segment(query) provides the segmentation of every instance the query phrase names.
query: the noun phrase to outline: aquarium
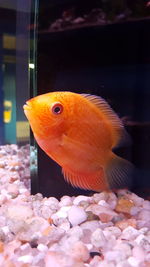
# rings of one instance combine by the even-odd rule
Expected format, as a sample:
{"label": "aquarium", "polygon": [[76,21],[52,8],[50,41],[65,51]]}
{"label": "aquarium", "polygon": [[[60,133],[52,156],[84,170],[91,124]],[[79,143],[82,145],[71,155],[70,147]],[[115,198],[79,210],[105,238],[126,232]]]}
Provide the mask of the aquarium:
{"label": "aquarium", "polygon": [[148,267],[150,263],[150,152],[150,88],[150,1],[141,0],[129,1],[96,0],[92,1],[84,0],[18,0],[14,1],[6,0],[0,2],[0,116],[0,266],[23,267],[122,267]]}
{"label": "aquarium", "polygon": [[[64,2],[57,1],[49,3],[46,0],[39,3],[38,36],[37,93],[41,94],[53,91],[72,91],[78,93],[89,93],[103,97],[111,106],[123,121],[125,126],[131,137],[131,142],[130,146],[117,148],[116,153],[128,159],[134,164],[136,168],[132,185],[132,190],[142,196],[149,196],[149,182],[150,168],[149,153],[150,149],[149,132],[149,116],[150,112],[149,99],[150,93],[149,86],[150,80],[149,47],[150,41],[149,34],[150,22],[149,18],[150,12],[149,1],[91,1],[62,1]],[[66,184],[61,173],[61,168],[42,151],[38,147],[38,164],[39,162],[38,182],[39,190],[45,195],[51,194],[58,196],[66,194],[79,194],[79,191]]]}

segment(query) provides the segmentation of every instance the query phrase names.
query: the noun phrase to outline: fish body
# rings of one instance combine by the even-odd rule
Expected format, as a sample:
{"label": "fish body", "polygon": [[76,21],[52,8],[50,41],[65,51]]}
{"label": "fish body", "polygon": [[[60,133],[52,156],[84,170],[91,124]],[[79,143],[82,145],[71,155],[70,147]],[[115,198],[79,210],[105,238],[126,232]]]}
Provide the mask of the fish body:
{"label": "fish body", "polygon": [[49,156],[61,166],[65,179],[74,186],[86,189],[97,191],[113,189],[120,187],[126,187],[127,182],[131,168],[131,164],[127,161],[119,157],[112,152],[112,149],[118,145],[125,138],[126,134],[122,122],[105,100],[100,97],[86,94],[79,94],[71,92],[53,92],[44,94],[31,99],[24,106],[24,112],[28,119],[35,138],[38,144],[45,152]]}

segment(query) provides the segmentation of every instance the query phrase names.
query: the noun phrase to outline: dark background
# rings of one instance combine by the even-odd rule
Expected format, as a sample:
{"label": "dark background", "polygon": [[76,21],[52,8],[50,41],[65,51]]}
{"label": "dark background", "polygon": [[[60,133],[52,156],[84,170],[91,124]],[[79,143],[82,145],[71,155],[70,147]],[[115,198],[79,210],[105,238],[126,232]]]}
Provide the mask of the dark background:
{"label": "dark background", "polygon": [[[150,29],[150,20],[141,18],[134,20],[111,24],[103,26],[98,25],[85,27],[81,26],[76,29],[69,29],[61,31],[51,32],[47,30],[50,20],[46,19],[49,10],[49,18],[55,9],[53,20],[61,15],[63,9],[72,3],[77,6],[80,1],[56,1],[45,9],[44,2],[40,1],[39,26],[44,31],[39,31],[38,40],[37,74],[38,82],[38,94],[42,94],[50,91],[65,90],[95,94],[104,97],[121,118],[125,118],[125,126],[130,134],[132,139],[131,146],[118,149],[116,153],[128,159],[134,163],[135,169],[132,190],[142,196],[149,197],[150,179],[150,125],[149,121],[150,115],[150,106],[149,102],[150,96]],[[41,191],[45,196],[52,196],[59,197],[66,195],[89,194],[89,192],[74,188],[65,182],[61,173],[61,168],[54,162],[39,148],[38,151],[38,180],[34,181],[32,188],[33,193]],[[91,9],[88,5],[86,9]]]}

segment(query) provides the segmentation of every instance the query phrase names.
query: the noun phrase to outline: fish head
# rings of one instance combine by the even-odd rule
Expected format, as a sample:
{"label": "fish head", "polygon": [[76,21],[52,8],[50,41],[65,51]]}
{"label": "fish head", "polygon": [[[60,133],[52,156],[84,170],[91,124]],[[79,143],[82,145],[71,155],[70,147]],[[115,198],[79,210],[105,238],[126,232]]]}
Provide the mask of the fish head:
{"label": "fish head", "polygon": [[53,93],[49,93],[37,96],[27,101],[25,105],[23,106],[25,115],[29,121],[31,127],[33,132],[36,137],[44,138],[58,138],[62,136],[67,130],[70,126],[72,120],[72,116],[74,107],[73,102],[69,101],[67,92],[51,92]]}

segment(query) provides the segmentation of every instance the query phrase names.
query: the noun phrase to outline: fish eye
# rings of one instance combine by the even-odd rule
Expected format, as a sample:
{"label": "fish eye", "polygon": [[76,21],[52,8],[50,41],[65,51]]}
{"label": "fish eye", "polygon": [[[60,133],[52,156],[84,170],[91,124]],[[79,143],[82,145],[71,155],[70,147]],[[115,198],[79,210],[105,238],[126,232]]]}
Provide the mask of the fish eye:
{"label": "fish eye", "polygon": [[61,103],[54,103],[52,107],[52,110],[53,114],[57,115],[62,113],[63,109],[63,107]]}

